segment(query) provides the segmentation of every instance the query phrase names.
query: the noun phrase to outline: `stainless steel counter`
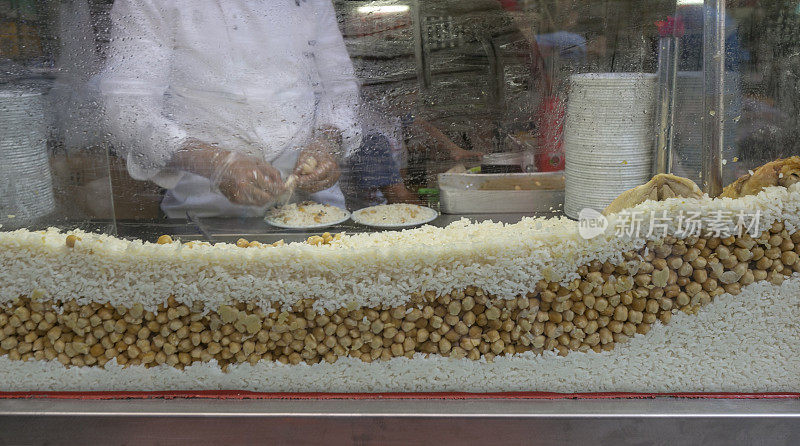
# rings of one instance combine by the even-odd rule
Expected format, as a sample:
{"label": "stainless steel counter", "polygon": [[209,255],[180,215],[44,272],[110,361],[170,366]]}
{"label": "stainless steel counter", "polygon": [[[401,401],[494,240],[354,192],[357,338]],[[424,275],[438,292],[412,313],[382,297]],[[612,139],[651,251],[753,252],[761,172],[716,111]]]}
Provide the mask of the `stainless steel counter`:
{"label": "stainless steel counter", "polygon": [[[327,232],[334,233],[344,232],[349,233],[374,232],[386,231],[386,229],[379,229],[357,224],[351,220],[324,229],[311,231],[303,230],[290,230],[274,227],[268,224],[262,218],[191,218],[191,223],[211,242],[234,242],[241,237],[262,242],[269,243],[282,239],[286,242],[304,241],[311,235]],[[489,220],[506,223],[516,223],[524,216],[542,216],[546,214],[520,213],[512,214],[477,214],[463,215],[441,214],[429,224],[435,226],[442,227],[464,218],[474,222]]]}
{"label": "stainless steel counter", "polygon": [[[88,231],[102,231],[114,226],[119,237],[130,239],[138,239],[154,242],[160,235],[167,234],[184,241],[197,240],[212,242],[234,242],[240,237],[265,243],[271,243],[282,239],[286,242],[305,241],[309,236],[325,232],[336,233],[342,232],[353,233],[386,231],[389,229],[378,229],[358,224],[350,220],[341,224],[318,230],[291,230],[274,227],[266,223],[263,218],[202,218],[190,215],[185,219],[170,219],[137,221],[119,220],[115,222],[104,221],[74,222],[63,222],[57,226],[65,230],[79,228]],[[464,218],[474,222],[489,220],[506,223],[515,223],[524,217],[551,217],[563,214],[555,213],[510,213],[506,214],[489,213],[463,215],[441,214],[428,225],[443,227]],[[46,227],[31,227],[32,231]]]}
{"label": "stainless steel counter", "polygon": [[0,400],[0,443],[27,444],[63,443],[74,444],[169,444],[189,442],[196,444],[244,443],[275,444],[401,444],[562,444],[572,441],[581,444],[701,444],[705,445],[758,444],[800,444],[800,400],[742,400],[657,398],[653,399],[586,400],[258,400],[201,400],[197,399],[104,401],[46,400]]}

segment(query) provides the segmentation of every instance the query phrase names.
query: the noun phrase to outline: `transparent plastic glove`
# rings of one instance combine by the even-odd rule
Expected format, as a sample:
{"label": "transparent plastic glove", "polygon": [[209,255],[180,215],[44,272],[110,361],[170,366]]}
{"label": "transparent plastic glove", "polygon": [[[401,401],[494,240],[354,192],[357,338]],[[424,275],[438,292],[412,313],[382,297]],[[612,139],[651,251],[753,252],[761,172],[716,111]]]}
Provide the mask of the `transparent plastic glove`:
{"label": "transparent plastic glove", "polygon": [[284,188],[280,172],[265,161],[239,153],[221,149],[194,139],[189,139],[173,158],[173,164],[177,167],[205,177],[211,181],[215,188],[233,203],[245,205],[262,206],[272,201],[283,192]]}
{"label": "transparent plastic glove", "polygon": [[335,154],[338,149],[337,143],[324,137],[315,139],[305,148],[300,153],[293,174],[296,178],[295,183],[295,187],[308,193],[315,193],[333,186],[338,180],[340,176],[340,171],[337,157]]}

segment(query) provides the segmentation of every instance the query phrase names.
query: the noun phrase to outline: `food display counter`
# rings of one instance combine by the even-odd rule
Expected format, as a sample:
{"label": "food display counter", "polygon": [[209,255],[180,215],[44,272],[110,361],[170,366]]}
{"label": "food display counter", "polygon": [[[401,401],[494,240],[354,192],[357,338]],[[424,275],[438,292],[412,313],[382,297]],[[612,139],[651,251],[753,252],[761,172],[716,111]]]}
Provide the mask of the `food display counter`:
{"label": "food display counter", "polygon": [[[800,394],[789,392],[697,392],[693,393],[671,392],[503,392],[473,393],[454,392],[292,393],[186,390],[180,391],[131,392],[121,391],[99,392],[4,392],[0,405],[0,424],[9,435],[35,443],[58,439],[66,433],[77,442],[101,438],[107,428],[127,438],[141,440],[197,439],[206,442],[232,435],[243,440],[258,438],[282,441],[309,442],[323,434],[333,439],[363,438],[367,442],[391,442],[394,432],[405,432],[404,441],[439,439],[446,444],[445,432],[471,432],[476,424],[482,426],[475,438],[492,438],[500,435],[508,441],[525,441],[535,436],[545,443],[567,439],[614,438],[624,431],[631,441],[660,442],[667,431],[671,432],[670,441],[697,439],[696,432],[703,431],[709,444],[721,444],[758,438],[795,439],[800,415]],[[261,219],[218,219],[190,217],[186,220],[130,223],[116,221],[120,237],[131,239],[153,239],[168,233],[178,243],[206,242],[235,244],[241,237],[267,244],[282,239],[288,242],[303,242],[320,231],[293,232],[267,226]],[[479,223],[488,217],[484,214],[455,216],[443,215],[431,224],[440,228],[462,219]],[[489,219],[511,225],[536,214],[494,214]],[[330,229],[355,234],[365,228],[349,223]],[[435,426],[445,417],[449,428],[443,431]],[[143,422],[150,427],[146,433],[136,432]],[[297,422],[307,427],[298,436]],[[175,431],[172,422],[179,422],[182,429]],[[86,429],[98,425],[103,429]]]}
{"label": "food display counter", "polygon": [[476,0],[299,0],[205,2],[136,0],[0,2],[0,443],[193,442],[357,443],[580,442],[623,443],[797,443],[800,437],[800,91],[797,87],[800,16],[796,1]]}

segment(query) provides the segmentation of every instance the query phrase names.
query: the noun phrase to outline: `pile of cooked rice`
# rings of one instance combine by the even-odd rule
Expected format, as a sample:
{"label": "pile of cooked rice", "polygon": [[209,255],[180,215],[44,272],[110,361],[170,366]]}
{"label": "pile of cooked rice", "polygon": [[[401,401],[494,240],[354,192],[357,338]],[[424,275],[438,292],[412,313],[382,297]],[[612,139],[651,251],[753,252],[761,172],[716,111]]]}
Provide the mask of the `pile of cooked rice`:
{"label": "pile of cooked rice", "polygon": [[438,213],[434,210],[426,207],[410,204],[388,204],[369,207],[354,212],[353,217],[354,221],[361,224],[377,226],[397,226],[418,224],[423,223],[428,221]]}
{"label": "pile of cooked rice", "polygon": [[[526,218],[515,224],[460,220],[442,228],[430,226],[409,230],[318,237],[315,242],[266,245],[184,242],[163,236],[157,244],[77,231],[0,231],[0,390],[160,390],[164,389],[351,392],[402,391],[488,391],[785,392],[800,389],[800,341],[797,336],[800,302],[800,183],[787,188],[771,187],[758,194],[735,199],[679,198],[641,203],[630,211],[660,216],[699,211],[699,227],[726,224],[721,215],[758,215],[756,235],[675,237],[684,228],[677,218],[664,224],[663,235],[645,217],[636,236],[619,236],[612,229],[588,240],[582,237],[574,220]],[[618,214],[609,216],[609,229],[629,223]],[[724,232],[738,224],[734,216]]]}
{"label": "pile of cooked rice", "polygon": [[270,210],[266,218],[267,222],[287,226],[302,228],[337,223],[347,218],[348,214],[347,212],[337,207],[318,203],[310,201],[299,203],[294,203],[278,207]]}

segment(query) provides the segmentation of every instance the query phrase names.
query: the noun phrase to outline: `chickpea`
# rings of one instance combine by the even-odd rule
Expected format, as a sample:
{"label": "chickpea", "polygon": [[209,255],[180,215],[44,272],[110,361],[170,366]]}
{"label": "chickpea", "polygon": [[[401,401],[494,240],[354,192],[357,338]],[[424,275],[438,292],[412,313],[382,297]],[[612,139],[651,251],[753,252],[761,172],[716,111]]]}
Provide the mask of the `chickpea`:
{"label": "chickpea", "polygon": [[780,258],[783,265],[787,266],[791,266],[795,265],[798,261],[798,254],[793,251],[786,251],[782,253]]}
{"label": "chickpea", "polygon": [[604,345],[613,342],[613,336],[612,332],[608,329],[606,328],[602,328],[599,332],[599,339],[600,343]]}
{"label": "chickpea", "polygon": [[623,322],[627,320],[628,320],[628,310],[626,306],[620,305],[621,306],[617,306],[614,312],[614,320]]}
{"label": "chickpea", "polygon": [[708,292],[712,291],[717,288],[718,284],[716,280],[714,279],[709,278],[709,279],[705,281],[702,285],[703,289]]}
{"label": "chickpea", "polygon": [[755,267],[760,270],[765,270],[769,269],[772,264],[773,263],[771,259],[765,256],[760,258],[756,262]]}
{"label": "chickpea", "polygon": [[696,270],[704,270],[708,263],[705,257],[698,257],[698,258],[691,262],[692,267]]}
{"label": "chickpea", "polygon": [[748,269],[742,276],[739,281],[741,285],[748,285],[754,282],[755,280],[754,272],[753,271]]}

